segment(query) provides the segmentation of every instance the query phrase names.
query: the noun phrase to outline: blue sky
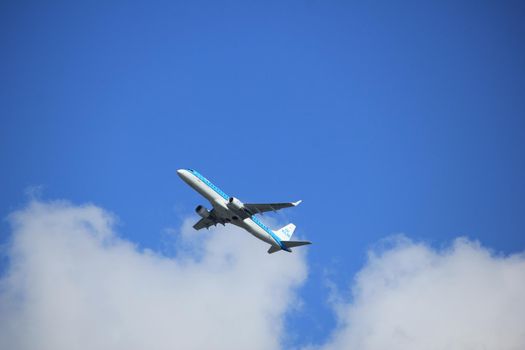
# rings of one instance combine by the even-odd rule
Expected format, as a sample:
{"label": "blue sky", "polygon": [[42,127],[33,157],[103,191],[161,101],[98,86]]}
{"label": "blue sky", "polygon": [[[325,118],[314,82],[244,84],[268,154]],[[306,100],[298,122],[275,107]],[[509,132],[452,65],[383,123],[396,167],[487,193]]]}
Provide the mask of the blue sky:
{"label": "blue sky", "polygon": [[[525,7],[521,2],[407,1],[372,1],[156,2],[45,3],[11,1],[0,4],[0,116],[2,123],[0,130],[0,212],[3,217],[27,203],[26,189],[40,185],[43,199],[66,199],[76,203],[93,203],[116,214],[120,220],[118,231],[129,241],[158,252],[166,249],[166,228],[177,227],[204,201],[177,177],[176,168],[194,167],[227,193],[249,202],[304,200],[302,205],[277,216],[279,222],[292,221],[298,225],[297,234],[314,242],[308,249],[309,276],[299,292],[304,308],[287,316],[294,329],[293,343],[323,342],[336,321],[326,301],[330,294],[327,279],[344,289],[364,264],[367,250],[383,238],[399,232],[435,247],[446,245],[459,236],[467,236],[504,255],[525,249],[525,41]],[[11,226],[5,221],[1,223],[2,242],[6,242]]]}

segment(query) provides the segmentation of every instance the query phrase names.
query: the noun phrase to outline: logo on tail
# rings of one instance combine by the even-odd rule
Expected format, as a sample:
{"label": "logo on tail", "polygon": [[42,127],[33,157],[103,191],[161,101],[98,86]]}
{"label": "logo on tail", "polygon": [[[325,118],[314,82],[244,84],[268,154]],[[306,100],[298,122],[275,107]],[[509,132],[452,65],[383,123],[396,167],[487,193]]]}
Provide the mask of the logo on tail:
{"label": "logo on tail", "polygon": [[293,234],[295,230],[296,226],[292,223],[291,223],[276,231],[273,231],[279,238],[282,241],[289,241]]}

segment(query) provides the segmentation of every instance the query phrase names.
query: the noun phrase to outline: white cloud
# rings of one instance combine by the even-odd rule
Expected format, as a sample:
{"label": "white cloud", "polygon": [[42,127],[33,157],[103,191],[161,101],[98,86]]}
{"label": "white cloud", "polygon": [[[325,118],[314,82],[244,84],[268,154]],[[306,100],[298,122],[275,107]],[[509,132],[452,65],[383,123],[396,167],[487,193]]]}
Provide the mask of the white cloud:
{"label": "white cloud", "polygon": [[[0,282],[0,349],[211,349],[278,349],[283,331],[283,319],[286,312],[297,303],[296,289],[306,278],[305,254],[299,249],[292,254],[267,255],[265,245],[236,228],[221,228],[209,233],[194,233],[187,222],[181,231],[185,248],[178,251],[176,258],[170,258],[150,252],[144,252],[116,234],[113,227],[114,218],[104,210],[93,205],[77,206],[64,202],[47,202],[33,201],[25,208],[12,214],[9,219],[13,228],[12,239],[7,252],[10,263],[7,273]],[[192,247],[200,247],[198,258]],[[199,239],[199,244],[190,244],[195,239]]]}
{"label": "white cloud", "polygon": [[370,253],[367,265],[357,275],[352,287],[352,300],[348,302],[341,301],[334,303],[339,325],[328,342],[319,348],[326,350],[349,349],[367,350],[372,349],[404,350],[417,349],[446,349],[525,350],[525,258],[522,254],[505,257],[495,255],[477,243],[463,238],[456,240],[449,249],[435,250],[424,244],[417,244],[403,237],[396,237],[387,248]]}
{"label": "white cloud", "polygon": [[[279,253],[268,257],[265,245],[238,229],[230,227],[197,233],[190,227],[195,218],[187,219],[179,233],[176,257],[166,257],[150,251],[142,251],[115,233],[112,215],[94,205],[76,206],[66,202],[43,202],[36,200],[10,216],[13,238],[7,250],[10,265],[0,283],[0,349],[210,349],[278,349],[284,332],[283,322],[286,312],[298,304],[297,289],[306,279],[305,250],[296,249],[293,254]],[[525,260],[524,255],[498,256],[473,241],[458,238],[450,248],[438,250],[398,236],[381,248],[370,252],[368,261],[352,283],[351,292],[338,293],[332,300],[339,324],[326,343],[315,348],[323,350],[356,349],[362,350],[459,349],[525,350]]]}

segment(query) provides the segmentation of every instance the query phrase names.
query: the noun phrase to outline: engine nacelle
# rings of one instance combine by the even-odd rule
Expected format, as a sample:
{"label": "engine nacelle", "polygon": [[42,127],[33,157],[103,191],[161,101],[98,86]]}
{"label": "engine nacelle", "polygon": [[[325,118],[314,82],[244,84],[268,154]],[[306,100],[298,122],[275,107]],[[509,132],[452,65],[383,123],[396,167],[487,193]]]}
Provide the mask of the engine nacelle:
{"label": "engine nacelle", "polygon": [[240,211],[243,209],[244,205],[241,201],[236,198],[232,197],[230,197],[227,205],[230,209],[232,209],[236,211]]}
{"label": "engine nacelle", "polygon": [[210,212],[204,207],[202,205],[198,205],[195,210],[197,214],[203,218],[208,218],[210,216]]}

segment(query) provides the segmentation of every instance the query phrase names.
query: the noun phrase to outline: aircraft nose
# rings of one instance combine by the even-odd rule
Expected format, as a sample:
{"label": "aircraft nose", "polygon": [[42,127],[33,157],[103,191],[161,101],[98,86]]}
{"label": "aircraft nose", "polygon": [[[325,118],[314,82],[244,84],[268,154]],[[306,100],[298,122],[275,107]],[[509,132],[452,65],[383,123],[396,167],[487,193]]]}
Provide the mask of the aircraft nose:
{"label": "aircraft nose", "polygon": [[179,169],[178,168],[177,173],[179,176],[179,177],[183,178],[185,170],[183,169]]}

